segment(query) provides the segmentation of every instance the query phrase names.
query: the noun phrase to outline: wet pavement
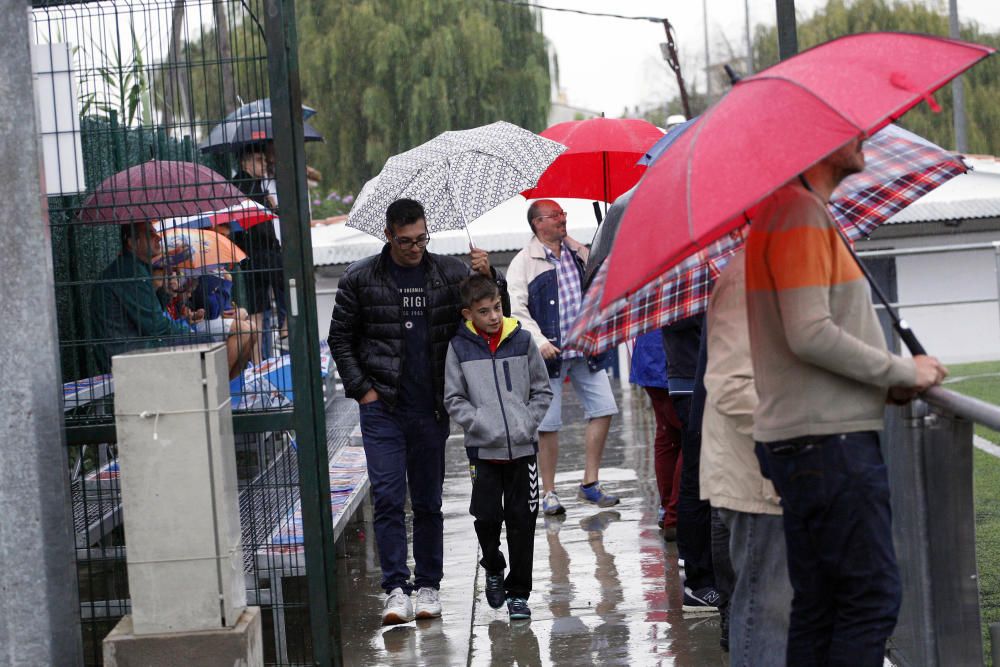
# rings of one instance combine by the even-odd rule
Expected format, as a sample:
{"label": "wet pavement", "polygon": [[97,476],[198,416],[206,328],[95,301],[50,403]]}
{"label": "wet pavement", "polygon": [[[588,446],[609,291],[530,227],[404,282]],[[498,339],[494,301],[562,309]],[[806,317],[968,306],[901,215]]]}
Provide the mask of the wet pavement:
{"label": "wet pavement", "polygon": [[567,511],[563,518],[539,517],[536,529],[531,621],[509,621],[506,609],[491,610],[482,594],[484,573],[478,565],[478,547],[468,506],[471,486],[460,435],[449,440],[444,490],[445,560],[441,590],[443,618],[384,628],[380,624],[382,598],[379,570],[370,523],[345,532],[347,557],[338,561],[344,665],[643,665],[700,667],[729,664],[719,647],[719,616],[682,614],[682,588],[675,545],[663,543],[656,525],[656,496],[652,455],[653,417],[645,394],[616,388],[621,414],[613,420],[600,477],[606,490],[623,498],[621,504],[607,511],[575,500],[576,489],[582,475],[584,418],[571,390],[564,394],[564,419],[557,476],[557,490]]}

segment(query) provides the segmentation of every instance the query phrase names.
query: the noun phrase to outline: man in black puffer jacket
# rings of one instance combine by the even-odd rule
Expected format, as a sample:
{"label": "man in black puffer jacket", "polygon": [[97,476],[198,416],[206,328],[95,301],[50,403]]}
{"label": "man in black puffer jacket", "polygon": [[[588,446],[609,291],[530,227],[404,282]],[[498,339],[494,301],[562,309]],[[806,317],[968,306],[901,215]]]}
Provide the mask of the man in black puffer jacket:
{"label": "man in black puffer jacket", "polygon": [[[387,594],[383,612],[383,624],[408,622],[415,616],[409,593],[416,589],[416,618],[432,618],[440,615],[439,589],[443,558],[442,488],[444,472],[444,447],[450,428],[443,402],[445,363],[448,345],[462,319],[459,285],[471,272],[461,260],[424,251],[429,239],[423,207],[416,201],[400,198],[387,209],[386,244],[381,253],[353,263],[340,280],[328,340],[346,395],[359,402],[362,434],[374,502],[374,528],[383,576],[382,586]],[[496,279],[508,314],[510,312],[505,281],[490,265],[487,252],[474,248],[470,254],[472,270]],[[415,579],[410,583],[404,507],[408,486],[413,512]]]}

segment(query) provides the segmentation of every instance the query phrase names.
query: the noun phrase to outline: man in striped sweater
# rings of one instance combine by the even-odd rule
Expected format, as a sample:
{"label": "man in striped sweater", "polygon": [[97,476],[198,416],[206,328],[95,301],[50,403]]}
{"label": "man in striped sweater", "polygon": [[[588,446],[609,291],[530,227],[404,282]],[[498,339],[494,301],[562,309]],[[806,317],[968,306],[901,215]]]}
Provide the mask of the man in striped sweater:
{"label": "man in striped sweater", "polygon": [[781,497],[790,581],[794,592],[786,657],[788,665],[882,665],[886,641],[895,625],[902,595],[892,540],[888,479],[879,446],[885,401],[904,402],[942,380],[948,372],[935,358],[924,356],[905,358],[889,352],[874,311],[867,283],[825,206],[833,191],[844,178],[865,168],[860,138],[831,154],[764,200],[752,224],[746,248],[747,308],[754,376],[759,402],[753,416],[756,451],[763,473],[771,479]]}

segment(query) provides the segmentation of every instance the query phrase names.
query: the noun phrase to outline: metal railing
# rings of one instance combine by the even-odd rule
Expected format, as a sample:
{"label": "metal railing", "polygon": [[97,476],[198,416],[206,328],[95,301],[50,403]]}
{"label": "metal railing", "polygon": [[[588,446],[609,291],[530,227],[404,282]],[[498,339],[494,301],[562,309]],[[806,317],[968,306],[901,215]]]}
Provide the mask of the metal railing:
{"label": "metal railing", "polygon": [[[862,259],[893,258],[913,256],[992,250],[994,255],[995,277],[997,289],[996,296],[991,298],[959,299],[943,301],[932,301],[905,303],[897,302],[889,304],[896,310],[905,309],[937,307],[951,305],[968,305],[986,303],[996,303],[998,307],[998,317],[1000,317],[1000,241],[960,244],[940,246],[931,246],[919,248],[876,250],[860,251],[856,254]],[[876,304],[877,309],[884,309],[884,305]]]}
{"label": "metal railing", "polygon": [[[1000,431],[1000,407],[937,386],[906,407],[888,409],[884,444],[892,488],[893,529],[904,592],[899,621],[889,647],[889,657],[897,667],[982,665],[984,661],[976,552],[976,519],[972,483],[974,422]],[[992,642],[993,663],[1000,666],[1000,642]]]}

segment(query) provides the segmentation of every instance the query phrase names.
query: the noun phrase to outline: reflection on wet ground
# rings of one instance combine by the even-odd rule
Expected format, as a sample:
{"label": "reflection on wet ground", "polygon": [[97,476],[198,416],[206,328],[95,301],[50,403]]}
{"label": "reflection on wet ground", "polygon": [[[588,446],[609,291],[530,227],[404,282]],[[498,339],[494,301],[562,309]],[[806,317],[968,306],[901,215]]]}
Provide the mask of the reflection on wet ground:
{"label": "reflection on wet ground", "polygon": [[616,665],[703,666],[728,664],[719,647],[718,615],[685,615],[681,611],[683,589],[678,571],[675,545],[663,543],[656,525],[656,496],[652,456],[652,414],[644,395],[627,389],[618,393],[621,415],[614,420],[600,477],[607,491],[622,496],[621,505],[605,510],[575,500],[583,465],[583,416],[570,391],[565,393],[564,423],[571,424],[562,431],[557,489],[568,513],[561,518],[539,517],[536,529],[533,592],[530,599],[533,620],[509,622],[506,610],[491,610],[482,595],[483,573],[477,565],[478,550],[468,505],[471,486],[460,436],[449,441],[448,465],[444,491],[445,537],[445,577],[441,588],[444,618],[388,628],[380,627],[381,598],[380,575],[370,525],[359,527],[347,540],[347,558],[339,560],[341,618],[345,665]]}

